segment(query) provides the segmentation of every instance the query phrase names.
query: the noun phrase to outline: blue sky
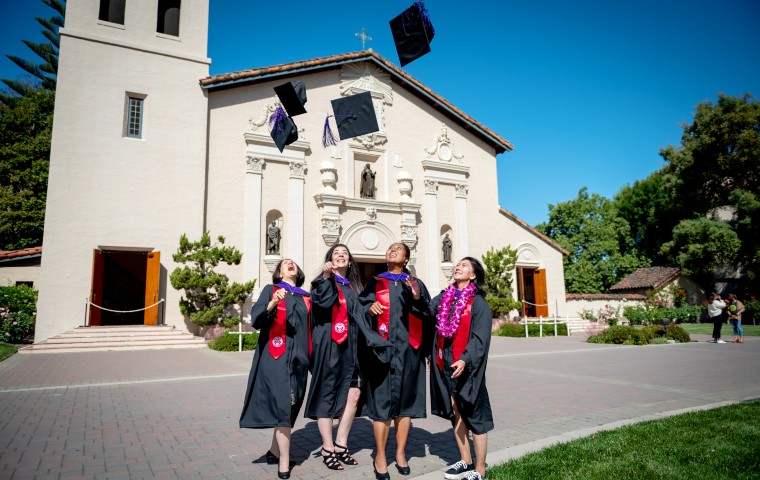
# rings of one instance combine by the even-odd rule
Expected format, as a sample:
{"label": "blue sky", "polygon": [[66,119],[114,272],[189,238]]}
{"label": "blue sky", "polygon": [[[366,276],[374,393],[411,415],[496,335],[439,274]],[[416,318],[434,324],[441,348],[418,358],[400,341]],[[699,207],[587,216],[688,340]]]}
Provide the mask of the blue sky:
{"label": "blue sky", "polygon": [[[407,72],[516,146],[514,151],[499,156],[499,203],[533,226],[547,219],[548,205],[573,199],[581,187],[610,198],[624,186],[645,177],[662,166],[659,148],[680,143],[682,123],[691,121],[698,102],[716,100],[718,93],[760,95],[760,4],[757,0],[689,1],[676,0],[604,1],[462,1],[432,0],[425,2],[436,30],[431,53],[404,67]],[[399,64],[387,22],[413,2],[406,0],[343,2],[295,0],[286,3],[243,0],[211,0],[209,43],[211,75],[361,50],[361,41],[353,35],[364,27],[372,39],[366,45],[396,64]],[[3,0],[0,4],[0,53],[35,58],[20,40],[44,41],[34,16],[52,17],[53,11],[38,0]],[[18,78],[22,72],[4,56],[0,60],[0,78]]]}

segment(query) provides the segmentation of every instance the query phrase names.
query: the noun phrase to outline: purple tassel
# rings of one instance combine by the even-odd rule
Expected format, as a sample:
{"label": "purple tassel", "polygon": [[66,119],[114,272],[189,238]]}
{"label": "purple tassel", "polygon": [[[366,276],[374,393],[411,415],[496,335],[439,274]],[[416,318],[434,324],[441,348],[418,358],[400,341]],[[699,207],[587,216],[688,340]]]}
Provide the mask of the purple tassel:
{"label": "purple tassel", "polygon": [[274,113],[270,116],[269,121],[269,125],[271,130],[277,132],[282,131],[283,127],[284,121],[287,115],[281,107],[277,107]]}
{"label": "purple tassel", "polygon": [[338,139],[332,131],[329,124],[329,119],[332,115],[328,115],[325,120],[323,131],[323,137],[322,142],[323,148],[327,148],[328,146],[333,145],[333,146],[338,144]]}
{"label": "purple tassel", "polygon": [[431,21],[429,15],[428,11],[425,6],[424,1],[418,1],[413,4],[417,7],[420,17],[424,23],[426,31],[429,33],[430,38],[434,37],[435,32]]}

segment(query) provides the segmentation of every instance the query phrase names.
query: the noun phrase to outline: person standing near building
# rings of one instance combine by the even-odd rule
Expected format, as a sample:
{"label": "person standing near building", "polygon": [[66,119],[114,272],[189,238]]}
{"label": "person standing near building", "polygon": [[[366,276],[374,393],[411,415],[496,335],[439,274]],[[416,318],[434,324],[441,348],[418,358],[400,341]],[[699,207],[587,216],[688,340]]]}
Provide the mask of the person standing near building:
{"label": "person standing near building", "polygon": [[744,343],[743,337],[742,320],[742,313],[744,312],[745,308],[742,302],[740,302],[735,294],[731,294],[729,297],[731,304],[729,308],[729,321],[732,325],[734,337],[732,343]]}
{"label": "person standing near building", "polygon": [[369,280],[360,298],[368,300],[371,305],[369,309],[371,328],[391,343],[386,359],[371,355],[363,356],[362,372],[367,384],[366,414],[372,419],[376,450],[374,466],[376,480],[386,480],[390,478],[385,450],[392,420],[396,431],[396,468],[401,475],[411,475],[405,452],[412,418],[426,418],[426,376],[425,359],[429,353],[427,347],[432,337],[433,320],[429,313],[429,294],[422,281],[411,276],[406,267],[410,259],[410,249],[405,243],[393,243],[386,251],[387,271]]}
{"label": "person standing near building", "polygon": [[[493,316],[481,286],[486,280],[483,265],[475,258],[465,257],[458,262],[453,271],[453,283],[431,301],[431,314],[437,318],[435,341],[433,345],[433,362],[430,371],[431,412],[435,415],[452,421],[454,435],[461,458],[445,472],[444,477],[449,480],[482,480],[485,475],[488,434],[494,427],[492,411],[486,385],[485,374],[490,343]],[[476,461],[472,460],[468,438],[471,431],[473,439]]]}
{"label": "person standing near building", "polygon": [[[365,317],[367,308],[359,304],[358,295],[362,288],[357,266],[347,246],[343,244],[335,244],[327,251],[320,275],[312,281],[311,297],[313,302],[313,341],[312,374],[305,412],[307,418],[315,419],[322,439],[322,459],[327,468],[334,470],[344,470],[343,464],[357,465],[348,448],[348,436],[358,409],[363,383],[357,356],[359,345],[368,348],[386,348],[390,344],[370,329]],[[333,419],[339,419],[337,433],[333,442]]]}
{"label": "person standing near building", "polygon": [[723,310],[727,306],[718,294],[713,292],[709,298],[707,310],[710,320],[713,324],[712,341],[714,343],[724,343],[726,342],[720,339],[723,320],[722,316]]}
{"label": "person standing near building", "polygon": [[260,331],[258,343],[252,362],[244,404],[239,423],[240,428],[274,428],[270,450],[266,454],[267,464],[278,464],[278,479],[290,479],[290,459],[289,455],[291,431],[302,405],[305,395],[311,348],[310,322],[311,300],[308,292],[300,288],[305,279],[303,271],[292,259],[283,259],[275,267],[271,284],[264,287],[259,298],[252,308],[251,315],[253,327]]}

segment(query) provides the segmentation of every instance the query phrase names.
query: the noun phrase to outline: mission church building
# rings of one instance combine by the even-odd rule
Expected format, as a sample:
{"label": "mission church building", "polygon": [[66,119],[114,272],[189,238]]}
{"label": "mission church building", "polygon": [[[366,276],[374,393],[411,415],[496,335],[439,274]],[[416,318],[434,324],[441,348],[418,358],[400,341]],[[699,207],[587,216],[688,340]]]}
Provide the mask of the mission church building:
{"label": "mission church building", "polygon": [[[497,156],[514,148],[507,140],[472,118],[383,57],[370,50],[209,77],[210,60],[207,56],[208,0],[69,0],[61,41],[35,342],[84,324],[85,315],[90,325],[167,324],[184,331],[197,331],[179,311],[180,293],[172,288],[167,277],[178,266],[172,259],[182,234],[195,241],[207,230],[243,252],[242,266],[218,268],[238,282],[256,279],[255,301],[279,259],[292,258],[303,268],[308,281],[317,274],[327,249],[336,242],[347,243],[365,278],[385,270],[385,251],[391,243],[400,241],[411,247],[411,272],[423,280],[433,296],[450,281],[455,262],[466,254],[479,258],[490,249],[508,245],[519,252],[514,286],[518,298],[552,307],[529,307],[528,315],[566,314],[562,248],[498,205]],[[322,130],[331,100],[363,92],[370,92],[380,130],[323,149]],[[280,103],[272,88],[294,79],[305,82],[308,113],[294,118],[300,138],[280,152],[270,136],[268,120]],[[372,191],[362,191],[361,175],[367,168],[375,175]],[[278,238],[267,244],[268,229]],[[141,310],[130,314],[107,311]],[[108,310],[88,306],[87,300]]]}

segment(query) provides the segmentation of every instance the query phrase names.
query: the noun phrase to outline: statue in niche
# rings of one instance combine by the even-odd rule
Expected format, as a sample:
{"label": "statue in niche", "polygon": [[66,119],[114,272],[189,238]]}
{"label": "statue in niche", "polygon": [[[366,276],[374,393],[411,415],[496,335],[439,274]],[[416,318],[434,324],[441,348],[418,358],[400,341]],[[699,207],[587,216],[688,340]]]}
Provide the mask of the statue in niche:
{"label": "statue in niche", "polygon": [[280,252],[280,244],[281,234],[280,230],[277,226],[276,221],[272,221],[267,229],[267,242],[266,249],[267,255],[278,255]]}
{"label": "statue in niche", "polygon": [[360,198],[375,198],[375,177],[376,173],[371,170],[369,162],[367,163],[361,173],[360,192]]}
{"label": "statue in niche", "polygon": [[442,241],[443,262],[451,262],[452,246],[452,242],[450,238],[448,232]]}

